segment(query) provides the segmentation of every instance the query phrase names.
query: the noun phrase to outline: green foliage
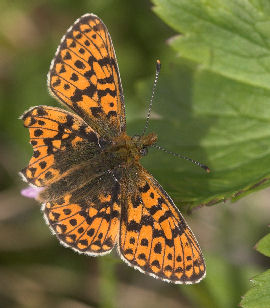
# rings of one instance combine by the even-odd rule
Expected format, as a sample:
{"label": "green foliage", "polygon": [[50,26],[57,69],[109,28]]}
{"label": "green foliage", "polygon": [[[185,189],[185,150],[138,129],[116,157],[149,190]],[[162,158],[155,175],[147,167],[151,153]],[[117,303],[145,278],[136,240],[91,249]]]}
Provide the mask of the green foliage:
{"label": "green foliage", "polygon": [[[251,281],[253,285],[251,289],[245,294],[240,304],[244,308],[266,308],[270,307],[270,270],[267,271],[254,277]],[[257,251],[258,251],[266,256],[270,256],[270,233],[264,237],[257,243],[255,247]]]}
{"label": "green foliage", "polygon": [[268,234],[259,241],[256,246],[256,250],[265,255],[266,256],[270,257],[270,234]]}
{"label": "green foliage", "polygon": [[[251,289],[245,294],[240,304],[244,308],[270,308],[270,269],[263,273],[258,275],[254,277],[251,281],[253,285]],[[263,254],[270,257],[270,234],[268,234],[259,241],[256,245],[256,249]]]}
{"label": "green foliage", "polygon": [[[166,101],[167,112],[162,112],[162,116],[168,117],[166,131],[169,141],[176,140],[174,150],[184,153],[209,165],[212,173],[204,176],[201,171],[191,171],[192,167],[183,164],[183,168],[178,167],[170,168],[166,165],[162,171],[168,170],[166,181],[170,190],[174,191],[180,187],[180,192],[175,194],[178,200],[183,200],[188,204],[212,204],[228,199],[236,200],[250,192],[269,186],[270,182],[270,140],[269,136],[270,126],[270,76],[269,72],[270,62],[270,33],[269,28],[270,20],[269,13],[270,8],[268,1],[238,1],[228,0],[224,1],[154,0],[154,10],[160,17],[180,34],[170,41],[171,45],[180,56],[193,62],[183,75],[180,67],[175,67],[171,70],[172,78],[168,80],[167,93],[161,96],[162,105]],[[185,90],[182,89],[184,83]]]}
{"label": "green foliage", "polygon": [[265,272],[261,274],[254,277],[251,281],[253,283],[253,287],[247,292],[241,302],[241,306],[245,308],[269,308],[270,306],[270,269]]}
{"label": "green foliage", "polygon": [[158,6],[155,10],[167,23],[179,33],[183,33],[183,36],[179,36],[172,41],[172,45],[181,56],[199,63],[204,68],[248,85],[261,88],[269,89],[270,85],[270,74],[269,70],[270,58],[270,21],[269,17],[270,9],[269,1],[263,1],[259,0],[251,1],[218,0],[210,1],[205,1],[197,0],[193,1],[183,0],[179,1],[175,0],[157,0],[153,2]]}
{"label": "green foliage", "polygon": [[117,289],[117,282],[115,270],[116,266],[115,267],[117,261],[119,260],[110,256],[104,256],[102,259],[101,257],[99,262],[100,276],[100,282],[99,287],[100,291],[101,305],[102,308],[112,308],[116,307]]}

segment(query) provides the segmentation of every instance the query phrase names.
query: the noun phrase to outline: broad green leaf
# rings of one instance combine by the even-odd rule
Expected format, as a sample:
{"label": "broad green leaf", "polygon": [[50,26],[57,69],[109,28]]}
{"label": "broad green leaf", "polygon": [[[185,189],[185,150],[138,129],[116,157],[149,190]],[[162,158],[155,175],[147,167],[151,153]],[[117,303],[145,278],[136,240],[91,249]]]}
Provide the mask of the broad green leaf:
{"label": "broad green leaf", "polygon": [[[154,117],[151,121],[149,131],[157,132],[159,139],[158,144],[176,152],[200,161],[209,166],[211,170],[210,174],[190,163],[150,148],[150,154],[144,159],[143,163],[160,182],[176,201],[190,205],[207,204],[213,204],[231,198],[236,199],[256,189],[269,185],[270,161],[270,122],[267,113],[267,100],[270,105],[270,91],[250,87],[242,83],[236,82],[214,73],[202,70],[197,67],[190,67],[175,63],[170,72],[163,71],[157,95],[158,99],[154,107]],[[133,121],[127,126],[132,133],[140,133],[145,121]],[[141,89],[141,96],[145,98],[150,87],[150,83],[147,89]],[[254,96],[258,104],[253,108]],[[163,64],[164,69],[168,64]],[[222,88],[221,93],[217,93]]]}
{"label": "broad green leaf", "polygon": [[256,245],[256,250],[258,250],[258,251],[266,256],[270,257],[270,234],[267,235],[260,240]]}
{"label": "broad green leaf", "polygon": [[270,306],[270,270],[267,270],[267,271],[253,278],[251,281],[253,283],[253,287],[247,292],[240,303],[241,307],[248,308],[269,308]]}
{"label": "broad green leaf", "polygon": [[269,89],[270,85],[270,21],[269,17],[270,9],[270,5],[269,1],[254,0],[253,1],[241,0],[195,0],[191,1],[187,0],[156,0],[152,1],[158,6],[154,10],[173,28],[182,35],[173,40],[172,45],[181,56],[197,62],[203,65],[203,67],[222,75],[251,85]]}
{"label": "broad green leaf", "polygon": [[[225,1],[154,0],[154,11],[181,35],[170,41],[172,46],[181,56],[181,60],[169,59],[161,59],[163,68],[156,96],[158,101],[154,106],[154,114],[149,130],[157,132],[160,144],[168,149],[200,161],[210,167],[212,173],[206,174],[202,169],[153,149],[148,157],[146,157],[144,163],[176,201],[191,206],[202,204],[214,204],[229,199],[235,200],[251,192],[270,186],[270,75],[268,69],[270,65],[268,42],[270,38],[270,5],[263,1]],[[146,85],[139,85],[140,100],[147,98],[150,86],[150,82],[146,89]],[[130,128],[134,132],[139,133],[138,128],[143,126],[143,121],[132,119]]]}

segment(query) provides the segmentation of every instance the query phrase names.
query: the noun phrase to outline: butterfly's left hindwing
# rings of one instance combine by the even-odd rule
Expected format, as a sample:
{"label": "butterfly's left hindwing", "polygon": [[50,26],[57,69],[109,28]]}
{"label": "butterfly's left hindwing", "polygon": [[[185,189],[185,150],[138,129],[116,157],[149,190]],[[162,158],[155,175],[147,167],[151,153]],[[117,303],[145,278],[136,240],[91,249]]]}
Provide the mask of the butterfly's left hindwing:
{"label": "butterfly's left hindwing", "polygon": [[121,224],[119,242],[119,252],[122,259],[132,266],[147,274],[170,282],[188,284],[199,282],[205,275],[205,266],[203,257],[198,243],[195,237],[171,199],[154,178],[144,170],[138,174],[139,179],[137,189],[134,189],[127,194],[127,198],[122,207]]}

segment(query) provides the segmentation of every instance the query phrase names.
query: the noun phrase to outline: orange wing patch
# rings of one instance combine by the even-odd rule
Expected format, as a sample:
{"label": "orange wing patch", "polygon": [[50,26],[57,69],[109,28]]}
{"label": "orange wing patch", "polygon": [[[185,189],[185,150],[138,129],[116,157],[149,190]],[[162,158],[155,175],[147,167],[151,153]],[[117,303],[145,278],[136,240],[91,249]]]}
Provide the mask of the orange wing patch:
{"label": "orange wing patch", "polygon": [[70,247],[79,252],[91,255],[102,255],[110,252],[114,246],[119,233],[120,216],[119,191],[119,185],[117,182],[109,183],[110,190],[106,193],[101,193],[94,187],[90,188],[91,184],[88,186],[91,193],[88,197],[83,197],[79,200],[74,200],[74,193],[68,193],[64,196],[54,201],[46,202],[43,208],[45,219],[63,245]]}
{"label": "orange wing patch", "polygon": [[205,266],[203,257],[199,245],[192,232],[186,223],[171,199],[153,177],[145,171],[139,176],[141,177],[137,193],[138,194],[129,196],[126,207],[126,211],[122,210],[121,221],[119,245],[119,252],[121,256],[127,263],[143,272],[164,280],[170,282],[187,284],[199,282],[205,275]]}
{"label": "orange wing patch", "polygon": [[69,153],[81,143],[87,141],[98,146],[99,136],[81,119],[77,116],[60,109],[46,106],[39,106],[32,108],[23,114],[22,119],[24,122],[24,126],[29,129],[30,137],[30,142],[33,147],[34,152],[28,166],[21,171],[21,173],[26,180],[30,183],[40,187],[47,186],[61,176],[64,170],[59,170],[64,168],[60,168],[62,158],[61,153]]}
{"label": "orange wing patch", "polygon": [[98,132],[106,136],[114,136],[118,135],[125,130],[125,113],[122,87],[115,54],[110,36],[106,27],[98,17],[92,14],[86,14],[77,20],[68,30],[57,50],[55,58],[52,62],[48,76],[48,86],[52,94],[62,102],[67,105],[87,122],[92,127]]}

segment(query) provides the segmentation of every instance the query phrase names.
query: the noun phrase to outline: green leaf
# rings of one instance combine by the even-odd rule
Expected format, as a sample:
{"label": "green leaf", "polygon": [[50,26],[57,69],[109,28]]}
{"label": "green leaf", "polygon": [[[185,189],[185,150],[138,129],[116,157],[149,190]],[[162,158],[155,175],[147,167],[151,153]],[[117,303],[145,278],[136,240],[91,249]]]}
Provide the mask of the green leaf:
{"label": "green leaf", "polygon": [[260,240],[256,245],[256,250],[265,255],[266,256],[270,257],[270,234],[267,235]]}
{"label": "green leaf", "polygon": [[[269,308],[270,306],[270,269],[263,273],[257,276],[250,281],[254,284],[252,288],[246,293],[241,302],[240,305],[245,308],[258,308],[256,307]],[[263,238],[256,244],[256,250],[267,256],[270,256],[270,233]]]}
{"label": "green leaf", "polygon": [[267,271],[253,278],[251,281],[253,283],[253,287],[246,293],[241,302],[240,305],[245,308],[269,308],[270,306],[270,270],[267,270]]}
{"label": "green leaf", "polygon": [[270,5],[268,1],[226,0],[210,0],[206,1],[198,0],[193,1],[185,0],[155,0],[154,2],[157,6],[155,10],[169,25],[182,35],[173,40],[172,45],[181,56],[203,64],[203,67],[222,75],[251,85],[269,89],[270,85],[270,22],[269,17],[270,9]]}
{"label": "green leaf", "polygon": [[[199,204],[214,204],[229,199],[236,200],[249,193],[269,186],[270,180],[270,55],[270,5],[263,1],[224,1],[154,0],[154,11],[181,35],[170,41],[172,46],[181,56],[181,60],[169,59],[161,59],[163,68],[156,96],[160,102],[154,104],[154,113],[150,129],[158,134],[159,144],[175,152],[188,156],[209,166],[212,172],[208,174],[196,166],[152,149],[150,156],[144,159],[144,164],[160,182],[176,201],[184,205],[195,206]],[[137,133],[144,124],[139,119],[139,111],[137,110],[138,119],[132,118],[129,129]],[[139,85],[140,101],[148,96],[150,85]]]}

